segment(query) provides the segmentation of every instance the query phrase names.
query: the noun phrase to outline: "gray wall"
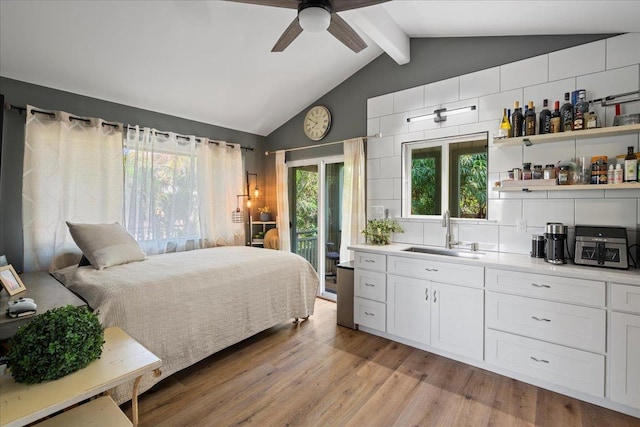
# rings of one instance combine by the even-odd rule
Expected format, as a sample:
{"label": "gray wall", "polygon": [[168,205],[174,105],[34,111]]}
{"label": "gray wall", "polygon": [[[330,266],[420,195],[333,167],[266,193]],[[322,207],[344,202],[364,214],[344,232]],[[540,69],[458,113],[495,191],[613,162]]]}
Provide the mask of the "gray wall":
{"label": "gray wall", "polygon": [[[0,93],[4,95],[5,102],[18,106],[33,105],[43,109],[60,110],[76,115],[102,118],[107,120],[148,127],[190,135],[189,134],[227,141],[255,148],[255,151],[245,151],[246,170],[259,173],[259,184],[264,188],[263,158],[265,138],[260,136],[150,111],[105,101],[6,78],[0,77]],[[22,258],[23,252],[22,237],[21,202],[25,115],[13,110],[5,111],[4,118],[0,172],[0,254],[5,254],[16,269],[22,269]]]}
{"label": "gray wall", "polygon": [[[481,70],[600,39],[612,36],[603,35],[524,36],[506,37],[440,38],[411,39],[411,63],[400,66],[384,53],[311,105],[320,104],[327,106],[332,111],[332,127],[324,141],[331,142],[366,135],[366,103],[368,98],[434,82]],[[304,134],[302,128],[303,119],[307,108],[279,128],[267,136],[267,148],[273,150],[319,144],[309,140]],[[289,153],[287,159],[298,159],[342,154],[342,144]],[[271,160],[267,164],[267,171],[274,169],[270,166]]]}

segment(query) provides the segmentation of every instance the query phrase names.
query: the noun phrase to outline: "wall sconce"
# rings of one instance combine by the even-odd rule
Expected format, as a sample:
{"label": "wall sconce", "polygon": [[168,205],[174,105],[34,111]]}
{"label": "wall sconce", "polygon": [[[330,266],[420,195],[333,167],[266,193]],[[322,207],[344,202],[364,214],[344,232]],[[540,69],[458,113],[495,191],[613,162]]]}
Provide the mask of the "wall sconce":
{"label": "wall sconce", "polygon": [[[247,170],[246,175],[246,193],[244,194],[237,195],[237,205],[236,210],[232,212],[232,221],[235,223],[240,223],[244,221],[244,217],[243,212],[240,207],[240,198],[246,197],[247,199],[246,205],[248,210],[250,211],[252,204],[252,198],[257,199],[260,194],[257,179],[258,173],[249,173]],[[250,183],[250,176],[255,176],[255,186],[253,192],[253,197],[250,191],[251,186]]]}
{"label": "wall sconce", "polygon": [[476,110],[475,104],[470,106],[464,107],[448,110],[445,108],[437,109],[432,113],[424,115],[413,117],[407,118],[407,122],[414,122],[433,118],[435,123],[446,121],[447,116],[457,114],[459,114]]}
{"label": "wall sconce", "polygon": [[259,192],[258,181],[257,183],[258,177],[257,179],[258,174],[256,173],[249,173],[247,170],[246,175],[246,180],[247,190],[246,194],[249,195],[249,200],[251,199],[250,192],[250,176],[255,176],[255,185],[253,195],[254,199],[259,197]]}

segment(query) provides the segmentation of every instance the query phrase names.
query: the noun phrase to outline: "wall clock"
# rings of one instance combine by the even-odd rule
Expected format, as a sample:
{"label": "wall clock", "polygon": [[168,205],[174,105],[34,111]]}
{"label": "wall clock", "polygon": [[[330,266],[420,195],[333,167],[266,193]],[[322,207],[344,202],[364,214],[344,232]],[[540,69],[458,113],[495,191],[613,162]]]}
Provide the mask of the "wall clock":
{"label": "wall clock", "polygon": [[312,140],[316,141],[320,140],[326,136],[331,126],[331,114],[328,108],[319,105],[311,108],[307,113],[304,120],[303,127],[306,136]]}

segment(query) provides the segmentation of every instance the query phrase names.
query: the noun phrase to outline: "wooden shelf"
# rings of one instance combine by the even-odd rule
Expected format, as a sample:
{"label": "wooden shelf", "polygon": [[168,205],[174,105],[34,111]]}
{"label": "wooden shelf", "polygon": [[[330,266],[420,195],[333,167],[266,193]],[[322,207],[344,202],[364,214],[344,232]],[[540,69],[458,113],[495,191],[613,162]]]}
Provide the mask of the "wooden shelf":
{"label": "wooden shelf", "polygon": [[615,126],[575,131],[571,131],[548,134],[509,138],[494,138],[493,143],[496,147],[524,145],[528,146],[536,144],[556,142],[566,140],[602,137],[635,133],[640,132],[640,124],[630,124],[632,125]]}
{"label": "wooden shelf", "polygon": [[585,191],[608,190],[631,190],[640,189],[640,183],[607,184],[596,185],[592,184],[584,185],[562,185],[540,186],[528,186],[524,180],[522,186],[500,187],[492,187],[493,191],[500,192],[523,192],[546,191]]}

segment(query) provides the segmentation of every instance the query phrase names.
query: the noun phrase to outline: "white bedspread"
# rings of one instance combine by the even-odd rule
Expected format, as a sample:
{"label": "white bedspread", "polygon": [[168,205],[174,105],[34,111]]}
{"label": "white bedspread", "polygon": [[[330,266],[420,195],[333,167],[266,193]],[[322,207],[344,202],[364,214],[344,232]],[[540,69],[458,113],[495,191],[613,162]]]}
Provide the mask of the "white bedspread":
{"label": "white bedspread", "polygon": [[[313,313],[319,278],[312,266],[300,256],[286,252],[257,248],[234,246],[150,256],[147,260],[98,270],[91,267],[69,267],[53,274],[70,289],[83,297],[97,313],[104,327],[118,326],[163,360],[162,376],[156,380],[147,374],[140,383],[141,393],[163,378],[239,341],[293,317],[307,317]],[[120,404],[131,398],[131,383],[114,390],[112,396]]]}

